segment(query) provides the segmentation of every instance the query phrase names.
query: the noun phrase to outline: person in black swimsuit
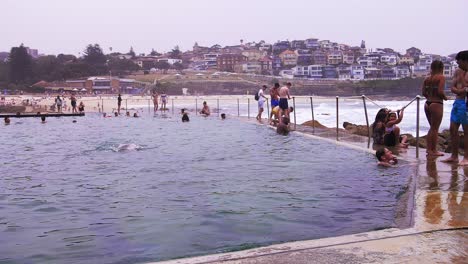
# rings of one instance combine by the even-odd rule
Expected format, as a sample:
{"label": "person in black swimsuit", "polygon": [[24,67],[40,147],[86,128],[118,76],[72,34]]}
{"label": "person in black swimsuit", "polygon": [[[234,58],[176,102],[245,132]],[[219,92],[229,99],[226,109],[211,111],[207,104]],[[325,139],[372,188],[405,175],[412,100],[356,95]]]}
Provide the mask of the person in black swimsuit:
{"label": "person in black swimsuit", "polygon": [[430,75],[424,81],[422,89],[422,94],[427,98],[424,108],[427,119],[430,125],[429,131],[427,135],[427,156],[443,156],[443,153],[437,151],[438,133],[439,128],[442,120],[443,114],[443,100],[447,100],[445,93],[444,95],[445,79],[443,72],[444,66],[442,62],[438,60],[434,60],[431,65],[431,71]]}

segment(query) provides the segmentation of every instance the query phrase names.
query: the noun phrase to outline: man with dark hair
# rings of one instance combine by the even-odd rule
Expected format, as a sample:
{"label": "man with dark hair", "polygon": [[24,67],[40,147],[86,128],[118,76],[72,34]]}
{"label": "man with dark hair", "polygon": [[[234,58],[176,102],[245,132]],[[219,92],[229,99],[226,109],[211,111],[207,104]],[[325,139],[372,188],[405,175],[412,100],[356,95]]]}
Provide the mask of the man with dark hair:
{"label": "man with dark hair", "polygon": [[279,91],[280,85],[279,83],[275,83],[273,87],[271,88],[270,93],[271,107],[272,109],[277,106],[279,105]]}
{"label": "man with dark hair", "polygon": [[289,89],[291,88],[292,84],[289,82],[285,84],[287,85],[280,88],[279,93],[280,100],[279,101],[279,106],[280,110],[279,115],[279,120],[281,124],[281,121],[283,114],[287,117],[289,118],[289,114],[288,99],[290,99]]}
{"label": "man with dark hair", "polygon": [[398,162],[397,158],[393,154],[389,149],[385,148],[381,148],[376,151],[376,158],[377,158],[379,162],[378,163],[379,166],[390,167],[393,165],[396,165]]}
{"label": "man with dark hair", "polygon": [[283,117],[280,122],[277,126],[277,130],[276,130],[278,134],[283,135],[288,135],[290,130],[289,127],[289,118],[287,117]]}
{"label": "man with dark hair", "polygon": [[464,137],[464,145],[465,155],[462,161],[459,162],[458,158],[459,150],[459,137],[458,132],[460,123],[466,136],[468,133],[468,120],[466,114],[466,94],[468,90],[468,50],[457,53],[456,58],[459,69],[458,68],[454,75],[451,90],[456,96],[451,113],[450,124],[450,131],[452,146],[452,154],[448,159],[442,160],[445,162],[450,162],[457,163],[461,166],[468,166],[468,136]]}

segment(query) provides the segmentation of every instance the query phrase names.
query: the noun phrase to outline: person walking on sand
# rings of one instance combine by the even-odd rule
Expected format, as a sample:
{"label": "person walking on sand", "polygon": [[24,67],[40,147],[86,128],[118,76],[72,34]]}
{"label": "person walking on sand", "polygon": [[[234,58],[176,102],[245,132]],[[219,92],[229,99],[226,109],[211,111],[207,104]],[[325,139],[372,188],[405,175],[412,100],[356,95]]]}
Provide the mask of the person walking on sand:
{"label": "person walking on sand", "polygon": [[117,113],[120,114],[121,105],[122,101],[121,94],[118,94],[117,103],[118,104]]}
{"label": "person walking on sand", "polygon": [[264,105],[266,101],[268,98],[264,95],[264,91],[268,90],[266,85],[263,85],[262,88],[259,89],[258,94],[258,114],[256,117],[257,120],[261,122],[261,117],[264,110]]}
{"label": "person walking on sand", "polygon": [[58,95],[55,100],[55,102],[57,109],[58,112],[62,112],[62,100],[59,95]]}
{"label": "person walking on sand", "polygon": [[153,101],[154,111],[156,113],[158,109],[158,93],[155,91],[154,91],[151,96]]}
{"label": "person walking on sand", "polygon": [[75,96],[75,95],[72,94],[70,98],[72,110],[72,113],[77,113],[77,100]]}
{"label": "person walking on sand", "polygon": [[[457,53],[456,58],[459,69],[458,68],[454,75],[451,90],[456,96],[451,113],[450,124],[450,133],[452,145],[452,155],[447,159],[443,160],[443,162],[457,163],[461,166],[468,166],[468,120],[466,116],[466,103],[465,101],[468,88],[468,50]],[[458,131],[461,124],[465,135],[464,138],[464,146],[465,156],[460,163],[458,159],[459,149],[459,138]]]}
{"label": "person walking on sand", "polygon": [[422,94],[427,98],[424,109],[430,128],[427,137],[427,156],[444,156],[442,152],[437,151],[438,132],[443,116],[443,101],[448,99],[444,93],[445,79],[443,74],[444,66],[442,61],[436,60],[431,63],[431,74],[424,81],[422,88]]}
{"label": "person walking on sand", "polygon": [[168,98],[166,97],[168,97],[166,93],[164,92],[160,95],[161,101],[161,111],[165,111],[167,110],[166,105]]}
{"label": "person walking on sand", "polygon": [[292,85],[289,81],[286,85],[279,89],[279,111],[279,123],[283,123],[281,121],[283,114],[287,117],[289,118],[289,114],[288,99],[290,99],[289,89],[290,89]]}

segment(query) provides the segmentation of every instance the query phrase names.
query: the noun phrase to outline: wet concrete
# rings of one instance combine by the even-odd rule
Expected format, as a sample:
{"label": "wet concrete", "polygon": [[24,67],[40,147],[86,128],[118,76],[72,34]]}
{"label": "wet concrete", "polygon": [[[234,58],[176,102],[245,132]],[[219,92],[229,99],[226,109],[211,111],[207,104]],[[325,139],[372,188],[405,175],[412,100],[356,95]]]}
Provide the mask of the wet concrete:
{"label": "wet concrete", "polygon": [[[443,157],[426,159],[425,149],[420,149],[418,156],[415,148],[411,147],[402,151],[393,150],[400,158],[409,161],[415,168],[415,174],[410,182],[406,198],[402,198],[400,212],[403,220],[397,221],[398,228],[394,228],[351,235],[305,241],[301,241],[286,243],[242,251],[161,262],[166,264],[185,263],[227,263],[231,264],[260,263],[437,263],[468,263],[468,168],[441,162]],[[324,140],[374,153],[374,149],[369,138],[350,134],[340,128],[337,136],[336,129],[321,129],[296,125],[296,131],[312,138]],[[257,122],[251,119],[246,122]]]}

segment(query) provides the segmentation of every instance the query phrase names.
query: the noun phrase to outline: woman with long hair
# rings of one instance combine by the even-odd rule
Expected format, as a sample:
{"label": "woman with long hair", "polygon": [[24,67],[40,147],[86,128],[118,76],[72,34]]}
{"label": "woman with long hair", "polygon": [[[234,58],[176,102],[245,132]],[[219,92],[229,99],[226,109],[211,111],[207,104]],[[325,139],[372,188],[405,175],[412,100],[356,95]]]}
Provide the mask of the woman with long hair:
{"label": "woman with long hair", "polygon": [[445,82],[445,78],[443,74],[444,66],[442,62],[438,60],[432,61],[430,75],[425,79],[422,88],[422,94],[427,98],[424,108],[425,112],[430,128],[427,137],[427,156],[443,156],[443,154],[437,150],[438,132],[443,116],[443,101],[448,99],[447,98],[444,92]]}

